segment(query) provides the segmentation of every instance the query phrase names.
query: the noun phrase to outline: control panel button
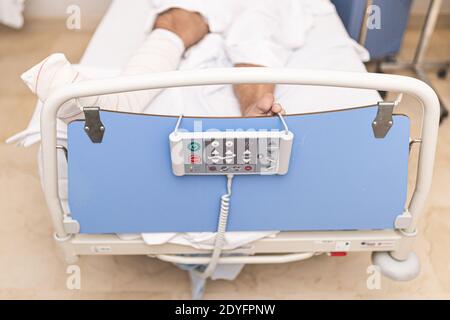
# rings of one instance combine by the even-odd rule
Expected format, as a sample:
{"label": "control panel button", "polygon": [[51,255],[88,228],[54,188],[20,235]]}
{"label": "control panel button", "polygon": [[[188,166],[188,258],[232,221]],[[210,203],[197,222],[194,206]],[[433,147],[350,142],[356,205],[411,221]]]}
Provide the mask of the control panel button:
{"label": "control panel button", "polygon": [[201,163],[201,157],[197,155],[191,155],[190,158],[190,163],[194,164],[198,164]]}
{"label": "control panel button", "polygon": [[190,142],[188,146],[188,148],[190,151],[194,151],[194,152],[199,150],[200,148],[200,144],[198,142],[192,141],[194,142]]}
{"label": "control panel button", "polygon": [[[293,134],[286,135],[286,132],[265,132],[251,132],[248,135],[242,132],[230,133],[226,132],[208,132],[202,133],[192,132],[180,132],[169,136],[170,140],[172,157],[172,166],[174,174],[178,176],[187,174],[192,175],[200,175],[204,174],[219,175],[238,174],[236,175],[266,174],[286,174],[292,144]],[[183,164],[177,163],[174,159],[178,158],[180,149],[181,149]]]}

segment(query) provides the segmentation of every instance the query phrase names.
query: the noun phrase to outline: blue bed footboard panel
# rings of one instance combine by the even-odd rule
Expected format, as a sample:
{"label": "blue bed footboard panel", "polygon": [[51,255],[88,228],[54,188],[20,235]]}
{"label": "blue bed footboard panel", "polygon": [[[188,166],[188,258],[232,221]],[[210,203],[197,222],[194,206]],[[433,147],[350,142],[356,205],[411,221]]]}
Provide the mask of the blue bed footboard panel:
{"label": "blue bed footboard panel", "polygon": [[[289,171],[286,176],[236,176],[234,180],[228,231],[293,230],[340,230],[393,228],[395,218],[403,212],[406,199],[408,164],[409,120],[406,116],[394,115],[394,125],[384,139],[374,138],[371,124],[376,114],[377,107],[285,117],[290,129],[295,135]],[[71,122],[68,131],[69,205],[73,219],[79,221],[82,233],[192,232],[216,231],[221,195],[226,192],[226,179],[222,176],[174,176],[172,172],[168,137],[177,122],[177,117],[138,115],[101,111],[101,119],[106,128],[103,143],[93,144],[84,131],[84,121]],[[181,127],[188,130],[231,129],[281,129],[280,119],[276,117],[256,118],[183,118]]]}

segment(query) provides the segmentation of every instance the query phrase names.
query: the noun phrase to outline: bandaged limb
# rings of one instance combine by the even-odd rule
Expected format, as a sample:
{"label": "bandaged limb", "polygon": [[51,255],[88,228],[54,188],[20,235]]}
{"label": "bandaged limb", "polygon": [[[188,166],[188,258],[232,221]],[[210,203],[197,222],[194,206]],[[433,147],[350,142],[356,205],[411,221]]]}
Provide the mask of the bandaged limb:
{"label": "bandaged limb", "polygon": [[[128,76],[170,71],[177,69],[185,49],[191,46],[202,39],[208,31],[208,26],[199,14],[181,9],[171,9],[160,14],[155,21],[154,29],[147,37],[142,45],[130,59],[121,74]],[[69,84],[87,80],[84,76],[80,74],[67,60],[63,54],[53,54],[23,74],[22,79],[41,101],[45,101],[51,93],[61,87]],[[81,98],[76,101],[69,101],[59,110],[58,117],[66,121],[76,118],[81,112],[80,106],[97,106],[108,110],[141,113],[161,91],[161,89],[147,90]]]}
{"label": "bandaged limb", "polygon": [[[176,70],[178,66],[184,51],[184,46],[182,40],[175,34],[167,30],[161,29],[155,29],[149,35],[140,48],[132,57],[122,73],[124,75],[135,75]],[[53,54],[23,74],[21,78],[38,97],[40,101],[45,101],[51,93],[61,87],[69,84],[83,81],[87,79],[77,71],[67,60],[63,54]],[[74,101],[67,102],[60,110],[58,116],[62,119],[71,118],[82,112],[78,106],[98,106],[104,109],[117,111],[142,112],[148,105],[158,94],[161,90],[147,90],[143,91],[129,92],[92,97],[78,98],[79,105]]]}

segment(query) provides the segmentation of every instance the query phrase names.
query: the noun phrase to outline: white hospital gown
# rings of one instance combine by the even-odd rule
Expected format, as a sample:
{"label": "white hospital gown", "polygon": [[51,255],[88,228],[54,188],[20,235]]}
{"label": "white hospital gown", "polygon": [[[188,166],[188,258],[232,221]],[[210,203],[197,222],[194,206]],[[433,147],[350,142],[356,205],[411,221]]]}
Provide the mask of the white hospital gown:
{"label": "white hospital gown", "polygon": [[208,0],[149,0],[157,14],[174,7],[181,8],[191,11],[199,12],[208,23],[211,34],[219,34],[224,40],[226,53],[233,64],[242,63],[248,63],[271,67],[283,67],[292,52],[303,44],[306,32],[312,26],[312,17],[305,12],[303,1],[293,0]]}
{"label": "white hospital gown", "polygon": [[[147,31],[151,30],[157,14],[174,7],[183,8],[187,10],[201,13],[208,23],[211,32],[198,43],[185,52],[184,57],[179,66],[179,70],[193,70],[223,67],[231,67],[238,63],[256,64],[269,67],[284,67],[288,65],[293,53],[301,49],[307,39],[309,31],[313,28],[316,17],[334,13],[334,8],[328,0],[184,0],[149,0],[152,8],[147,24]],[[151,114],[166,114],[177,115],[182,114],[196,116],[212,115],[219,116],[241,116],[239,104],[233,92],[231,84],[211,86],[175,88],[167,89],[154,100],[145,111]],[[278,90],[278,85],[275,94],[276,98],[280,103]],[[189,104],[184,103],[189,100]]]}

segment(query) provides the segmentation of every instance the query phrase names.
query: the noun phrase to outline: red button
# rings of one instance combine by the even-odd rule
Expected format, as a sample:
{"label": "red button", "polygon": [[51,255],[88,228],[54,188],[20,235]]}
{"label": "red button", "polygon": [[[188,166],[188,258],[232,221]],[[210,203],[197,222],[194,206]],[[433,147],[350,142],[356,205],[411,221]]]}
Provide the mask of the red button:
{"label": "red button", "polygon": [[195,155],[191,155],[190,158],[190,162],[194,164],[197,164],[201,162],[201,158],[199,156]]}
{"label": "red button", "polygon": [[245,169],[247,171],[251,171],[252,170],[252,166],[245,166],[244,170]]}
{"label": "red button", "polygon": [[347,252],[330,252],[330,256],[334,257],[338,257],[347,256]]}

